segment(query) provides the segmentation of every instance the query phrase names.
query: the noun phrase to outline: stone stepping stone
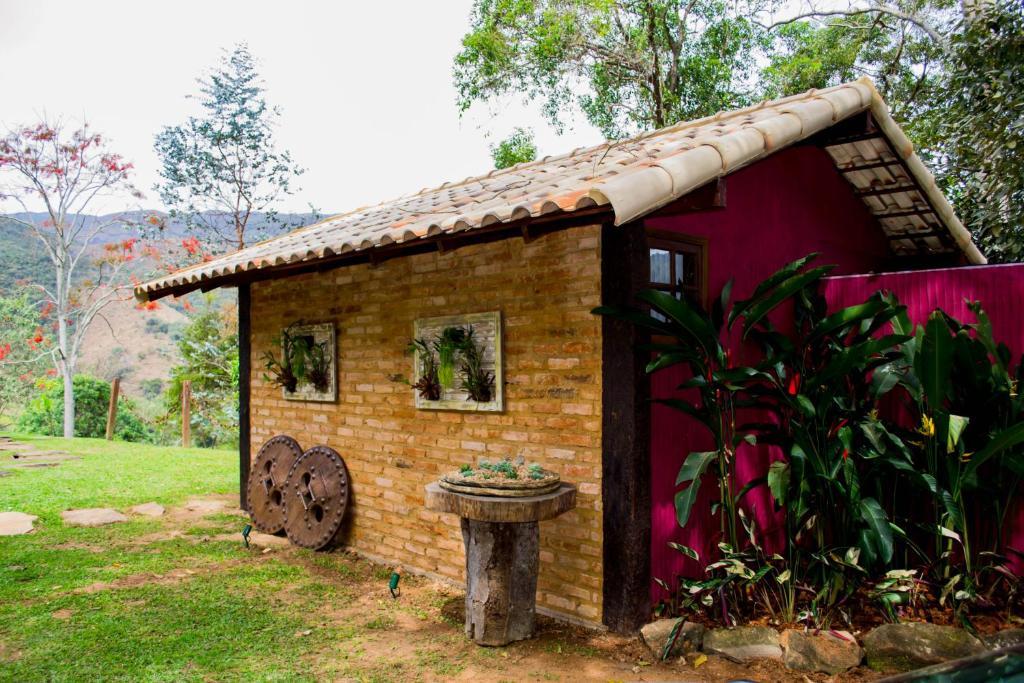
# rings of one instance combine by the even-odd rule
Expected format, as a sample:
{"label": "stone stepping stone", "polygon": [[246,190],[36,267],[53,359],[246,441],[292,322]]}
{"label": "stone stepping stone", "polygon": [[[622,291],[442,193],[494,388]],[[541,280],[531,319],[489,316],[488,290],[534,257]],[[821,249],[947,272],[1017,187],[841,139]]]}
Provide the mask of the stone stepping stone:
{"label": "stone stepping stone", "polygon": [[213,513],[222,511],[225,507],[224,501],[195,499],[187,502],[185,506],[186,511],[199,512],[205,514]]}
{"label": "stone stepping stone", "polygon": [[115,510],[107,508],[94,508],[90,509],[70,510],[61,513],[62,518],[66,524],[70,526],[91,527],[101,526],[113,523],[125,522],[129,520],[125,515]]}
{"label": "stone stepping stone", "polygon": [[165,507],[155,502],[150,502],[129,507],[129,512],[134,514],[152,517],[158,517],[163,516],[165,512]]}
{"label": "stone stepping stone", "polygon": [[0,536],[10,536],[27,534],[33,531],[33,523],[37,518],[37,516],[12,511],[10,512],[0,512]]}
{"label": "stone stepping stone", "polygon": [[290,541],[285,537],[277,536],[253,531],[249,537],[249,542],[251,546],[263,548],[287,548],[291,546]]}

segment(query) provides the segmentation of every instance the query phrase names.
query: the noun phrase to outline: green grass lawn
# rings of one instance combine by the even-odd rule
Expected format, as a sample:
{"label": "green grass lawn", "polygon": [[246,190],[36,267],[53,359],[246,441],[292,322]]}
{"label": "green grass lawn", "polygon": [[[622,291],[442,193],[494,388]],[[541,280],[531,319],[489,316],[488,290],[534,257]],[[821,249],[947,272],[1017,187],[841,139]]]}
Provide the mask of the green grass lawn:
{"label": "green grass lawn", "polygon": [[[645,678],[678,679],[681,672],[643,660],[649,655],[635,639],[615,638],[541,619],[537,638],[501,648],[479,648],[466,639],[463,628],[463,593],[413,576],[403,576],[400,599],[391,598],[387,586],[391,570],[340,550],[315,553],[291,547],[272,549],[246,548],[239,533],[248,519],[237,509],[238,465],[236,452],[158,447],[87,439],[71,440],[15,435],[43,450],[65,450],[83,458],[50,468],[17,470],[0,480],[0,511],[12,510],[37,515],[36,530],[28,535],[0,538],[0,681],[386,681],[480,681],[635,680],[641,670]],[[165,505],[168,514],[160,518],[130,516],[130,521],[96,528],[65,527],[59,513],[71,508],[110,507],[125,511],[132,505],[152,501]],[[725,680],[744,676],[744,669],[725,663],[733,669],[685,668],[686,680]],[[227,503],[220,512],[189,512],[184,505],[190,498],[212,498]],[[772,669],[760,679],[796,681]]]}
{"label": "green grass lawn", "polygon": [[[130,522],[95,528],[64,527],[59,512],[74,507],[122,508],[154,500],[168,507],[183,504],[189,497],[238,492],[236,452],[161,447],[83,439],[68,442],[58,439],[17,436],[44,449],[66,449],[84,458],[51,468],[20,470],[0,480],[0,510],[16,510],[39,516],[34,534],[0,538],[0,679],[6,681],[163,680],[300,680],[312,678],[310,654],[326,643],[345,638],[339,629],[311,623],[309,612],[274,596],[312,582],[305,568],[273,558],[254,562],[240,540],[216,540],[209,538],[239,531],[246,520],[239,515],[215,514],[195,525],[201,534],[160,535],[167,529],[167,520],[132,517]],[[91,585],[142,576],[138,584],[83,593]],[[193,571],[186,581],[145,581],[147,573],[158,577],[174,572]],[[227,565],[232,571],[205,571]]]}

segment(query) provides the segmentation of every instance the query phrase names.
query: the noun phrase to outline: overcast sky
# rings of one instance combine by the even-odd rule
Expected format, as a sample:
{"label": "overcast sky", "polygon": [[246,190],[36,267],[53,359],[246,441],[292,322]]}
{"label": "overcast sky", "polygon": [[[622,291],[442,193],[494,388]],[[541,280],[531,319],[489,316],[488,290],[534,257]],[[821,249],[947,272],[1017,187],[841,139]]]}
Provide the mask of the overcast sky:
{"label": "overcast sky", "polygon": [[[162,127],[183,121],[198,105],[184,97],[197,91],[195,79],[216,62],[222,50],[244,40],[258,59],[271,103],[284,109],[278,140],[307,171],[300,180],[302,191],[281,205],[284,210],[303,210],[311,202],[325,212],[339,212],[487,171],[492,167],[488,148],[518,126],[534,126],[540,154],[553,154],[601,141],[600,132],[578,119],[559,137],[544,122],[536,106],[523,107],[517,98],[476,108],[460,120],[451,75],[452,60],[467,29],[471,0],[360,2],[181,0],[175,2],[0,0],[0,125],[7,127],[37,120],[42,114],[75,122],[84,119],[112,140],[112,147],[136,164],[136,185],[146,193],[145,207],[161,208],[153,186],[157,179],[153,137]],[[116,201],[95,208],[94,212],[122,210]],[[0,204],[0,210],[15,210],[14,206]]]}

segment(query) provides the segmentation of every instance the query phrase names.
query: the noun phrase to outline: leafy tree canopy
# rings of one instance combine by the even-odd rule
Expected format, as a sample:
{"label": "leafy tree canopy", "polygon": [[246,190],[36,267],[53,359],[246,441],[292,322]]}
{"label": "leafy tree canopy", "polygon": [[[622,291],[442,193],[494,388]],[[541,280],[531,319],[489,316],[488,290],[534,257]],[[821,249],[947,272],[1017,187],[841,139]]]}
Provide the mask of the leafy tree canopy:
{"label": "leafy tree canopy", "polygon": [[510,136],[496,145],[491,147],[491,153],[496,169],[504,169],[520,163],[536,160],[537,150],[532,131],[517,127]]}

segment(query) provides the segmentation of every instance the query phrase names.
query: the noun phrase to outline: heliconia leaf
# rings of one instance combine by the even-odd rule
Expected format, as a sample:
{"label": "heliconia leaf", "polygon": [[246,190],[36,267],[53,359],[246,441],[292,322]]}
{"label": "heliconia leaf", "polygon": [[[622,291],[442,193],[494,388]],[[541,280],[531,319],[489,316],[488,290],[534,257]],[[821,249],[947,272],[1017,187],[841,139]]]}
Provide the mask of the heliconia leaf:
{"label": "heliconia leaf", "polygon": [[769,467],[767,478],[768,487],[777,505],[784,506],[786,502],[790,476],[790,470],[789,463],[782,461],[774,461]]}
{"label": "heliconia leaf", "polygon": [[972,455],[963,475],[962,480],[974,475],[981,466],[989,459],[1003,450],[1017,445],[1024,442],[1024,420],[1003,430],[991,437],[986,446]]}
{"label": "heliconia leaf", "polygon": [[950,414],[949,417],[949,423],[947,437],[947,453],[952,453],[956,450],[956,446],[960,439],[962,433],[970,421],[968,417]]}
{"label": "heliconia leaf", "polygon": [[806,256],[788,263],[759,284],[749,299],[737,301],[730,314],[728,322],[730,326],[739,317],[743,315],[748,307],[762,297],[770,290],[800,270],[808,263],[817,257],[820,253],[814,252]]}
{"label": "heliconia leaf", "polygon": [[861,516],[867,526],[870,530],[875,549],[877,549],[880,560],[887,565],[891,560],[894,552],[892,531],[886,514],[876,499],[872,498],[863,498],[860,502]]}
{"label": "heliconia leaf", "polygon": [[677,299],[668,293],[657,290],[645,290],[637,293],[637,299],[649,304],[655,309],[670,319],[675,324],[668,327],[673,330],[673,336],[680,336],[679,329],[695,340],[704,350],[709,357],[717,357],[720,346],[717,334],[703,313],[699,311],[684,300]]}
{"label": "heliconia leaf", "polygon": [[830,315],[816,325],[811,332],[809,341],[828,335],[863,320],[869,319],[890,308],[889,304],[881,300],[876,299],[857,305],[848,307]]}
{"label": "heliconia leaf", "polygon": [[915,371],[921,383],[929,408],[933,411],[941,409],[949,391],[949,376],[954,347],[953,340],[945,319],[939,311],[935,311],[929,316],[915,361]]}
{"label": "heliconia leaf", "polygon": [[743,332],[743,338],[747,336],[752,328],[782,303],[812,283],[818,281],[834,268],[834,266],[822,266],[801,273],[783,281],[780,285],[761,300],[754,303],[744,315]]}

